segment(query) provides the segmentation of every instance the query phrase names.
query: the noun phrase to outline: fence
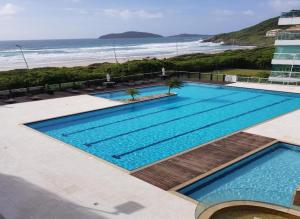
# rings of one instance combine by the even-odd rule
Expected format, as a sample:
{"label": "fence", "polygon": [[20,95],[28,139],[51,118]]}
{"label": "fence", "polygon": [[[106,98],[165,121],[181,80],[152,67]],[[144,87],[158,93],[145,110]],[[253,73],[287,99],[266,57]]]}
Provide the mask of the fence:
{"label": "fence", "polygon": [[[37,86],[24,88],[20,88],[5,90],[0,91],[0,97],[13,97],[22,96],[30,94],[30,95],[42,93],[52,93],[58,91],[64,91],[70,89],[81,89],[93,87],[98,86],[102,86],[105,81],[106,83],[106,78],[102,78],[98,79],[82,81],[78,81],[62,83],[52,84],[48,84],[41,86]],[[217,82],[221,83],[225,82],[226,74],[212,73],[191,72],[185,71],[167,71],[167,75],[170,77],[176,77],[184,81],[194,81],[211,82],[215,83]],[[162,80],[161,72],[153,72],[149,73],[130,75],[118,77],[111,77],[111,81],[114,81],[117,85],[121,85],[125,82],[134,82],[141,81],[139,82],[147,81],[155,79],[157,81]],[[293,85],[298,86],[300,85],[300,81],[279,81],[269,80],[269,78],[250,77],[246,77],[238,76],[237,79],[238,82],[257,83],[272,84]]]}
{"label": "fence", "polygon": [[291,81],[287,80],[285,81],[275,80],[271,80],[268,78],[252,77],[244,77],[238,76],[238,82],[256,83],[269,84],[287,85],[289,85],[300,86],[300,80],[298,81]]}
{"label": "fence", "polygon": [[[93,79],[95,80],[78,81],[62,83],[52,84],[47,84],[40,86],[29,87],[23,88],[18,88],[0,91],[0,97],[15,97],[27,95],[31,95],[43,93],[52,93],[58,91],[64,91],[70,89],[82,89],[99,86],[102,86],[105,81],[106,83],[106,76],[105,78]],[[205,81],[224,82],[225,78],[225,74],[205,73],[196,72],[178,71],[166,71],[168,77],[176,77],[181,80],[194,81]],[[150,72],[152,73],[147,73],[131,75],[116,77],[111,76],[111,81],[115,82],[117,86],[125,83],[126,82],[135,82],[140,81],[140,82],[152,80],[158,81],[162,79],[161,72]]]}
{"label": "fence", "polygon": [[275,39],[280,40],[299,40],[300,38],[300,33],[294,32],[280,32],[277,34],[277,38]]}

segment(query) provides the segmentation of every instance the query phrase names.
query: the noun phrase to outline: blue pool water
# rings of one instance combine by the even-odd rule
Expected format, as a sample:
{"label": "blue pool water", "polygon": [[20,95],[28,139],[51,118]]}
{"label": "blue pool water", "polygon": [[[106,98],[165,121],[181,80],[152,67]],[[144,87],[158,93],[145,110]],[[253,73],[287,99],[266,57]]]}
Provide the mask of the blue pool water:
{"label": "blue pool water", "polygon": [[[300,95],[259,90],[234,88],[210,85],[186,83],[182,89],[173,90],[179,95],[161,99],[100,110],[34,123],[27,125],[44,133],[128,170],[133,170],[178,153],[261,122],[300,108]],[[141,89],[141,93],[153,94],[159,92],[165,92],[166,87],[151,88]]]}
{"label": "blue pool water", "polygon": [[260,152],[237,163],[197,182],[179,191],[180,192],[192,198],[201,202],[207,207],[227,201],[239,200],[256,201],[279,205],[287,207],[291,207],[294,193],[300,185],[300,148],[296,146],[280,143],[278,143],[265,150]]}

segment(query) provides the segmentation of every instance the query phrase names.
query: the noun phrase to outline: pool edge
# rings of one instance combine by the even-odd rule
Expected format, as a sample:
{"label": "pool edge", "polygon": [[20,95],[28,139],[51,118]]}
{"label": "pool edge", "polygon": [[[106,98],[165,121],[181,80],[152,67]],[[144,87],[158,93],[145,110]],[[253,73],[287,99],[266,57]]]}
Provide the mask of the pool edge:
{"label": "pool edge", "polygon": [[260,207],[281,212],[282,213],[286,213],[295,216],[300,217],[300,211],[293,209],[284,207],[277,205],[260,202],[252,201],[228,201],[230,202],[226,202],[219,204],[215,205],[206,209],[198,215],[199,216],[195,219],[208,219],[216,213],[221,210],[226,208],[242,206],[259,207]]}

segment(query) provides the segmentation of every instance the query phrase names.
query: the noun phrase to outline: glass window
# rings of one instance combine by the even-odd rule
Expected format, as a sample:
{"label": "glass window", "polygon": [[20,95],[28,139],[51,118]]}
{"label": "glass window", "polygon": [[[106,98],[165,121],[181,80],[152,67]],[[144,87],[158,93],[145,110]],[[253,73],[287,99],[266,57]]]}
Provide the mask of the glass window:
{"label": "glass window", "polygon": [[300,55],[300,45],[298,46],[277,46],[275,52],[276,53],[299,53]]}
{"label": "glass window", "polygon": [[300,78],[300,65],[293,65],[295,66],[287,65],[273,65],[272,70],[271,76],[274,77],[287,77]]}

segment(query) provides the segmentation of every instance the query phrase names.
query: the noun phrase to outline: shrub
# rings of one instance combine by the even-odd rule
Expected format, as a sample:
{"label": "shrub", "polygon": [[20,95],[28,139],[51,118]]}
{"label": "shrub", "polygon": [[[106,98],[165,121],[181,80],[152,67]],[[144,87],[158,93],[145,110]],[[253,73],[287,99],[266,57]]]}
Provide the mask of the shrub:
{"label": "shrub", "polygon": [[18,70],[13,70],[0,73],[0,90],[15,88],[18,88],[48,84],[55,84],[76,81],[80,81],[105,78],[106,73],[110,73],[112,77],[121,77],[129,75],[161,71],[161,68],[164,67],[168,70],[207,72],[211,71],[236,68],[259,69],[271,70],[271,61],[273,56],[274,48],[271,47],[246,50],[227,51],[217,54],[200,54],[184,55],[172,58],[162,60],[154,59],[135,60],[120,64],[110,63],[103,63],[90,65],[86,67],[78,67],[62,68],[52,67],[31,69],[28,71],[24,69]]}

